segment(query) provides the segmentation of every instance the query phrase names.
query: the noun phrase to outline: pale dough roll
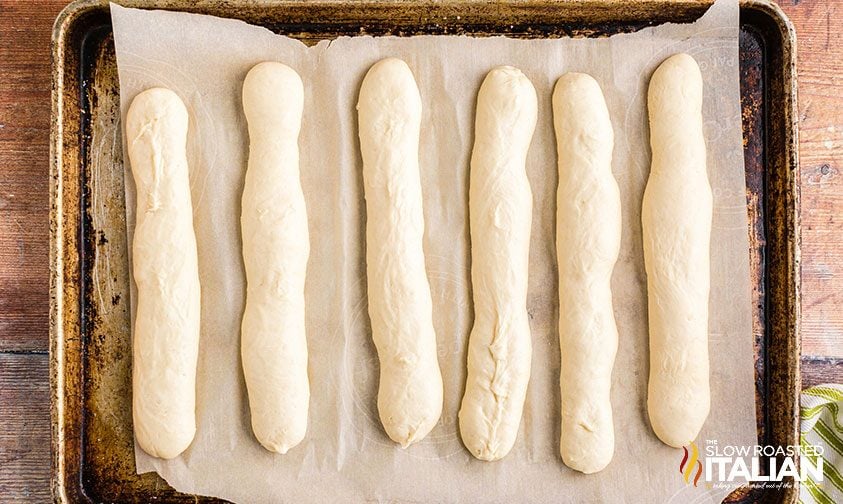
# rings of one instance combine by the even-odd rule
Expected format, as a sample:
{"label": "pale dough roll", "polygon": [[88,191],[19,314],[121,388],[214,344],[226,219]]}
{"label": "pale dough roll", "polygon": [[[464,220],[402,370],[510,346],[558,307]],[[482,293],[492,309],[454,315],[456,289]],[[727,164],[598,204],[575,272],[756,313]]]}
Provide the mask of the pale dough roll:
{"label": "pale dough roll", "polygon": [[709,412],[708,309],[710,276],[709,261],[712,214],[712,195],[706,171],[706,153],[702,121],[702,78],[698,65],[687,53],[669,57],[656,71],[650,82],[648,100],[652,155],[652,165],[642,205],[643,246],[647,274],[650,347],[650,372],[648,398],[648,411],[651,424],[658,437],[667,444],[676,447],[687,445],[696,438]]}
{"label": "pale dough roll", "polygon": [[513,447],[519,427],[530,374],[531,356],[531,336],[527,308],[528,265],[532,212],[532,194],[526,172],[526,157],[537,120],[537,97],[531,82],[520,70],[512,67],[498,67],[489,72],[478,93],[475,126],[475,140],[471,159],[469,203],[472,256],[472,278],[475,318],[468,349],[466,389],[459,414],[460,433],[464,444],[475,457],[482,460],[497,460],[505,456]]}
{"label": "pale dough roll", "polygon": [[249,157],[242,200],[241,220],[244,262],[247,280],[247,296],[241,331],[241,353],[250,406],[252,428],[258,441],[268,450],[283,454],[301,442],[306,433],[310,392],[307,369],[308,359],[305,326],[305,278],[309,253],[309,237],[305,202],[300,181],[298,140],[302,117],[304,94],[302,81],[294,70],[280,63],[265,62],[252,67],[243,84],[243,106],[249,129]]}
{"label": "pale dough roll", "polygon": [[136,224],[133,239],[133,271],[137,289],[137,307],[133,340],[133,414],[135,438],[141,448],[151,455],[167,459],[177,456],[189,446],[195,434],[195,393],[200,324],[200,288],[186,150],[188,127],[188,113],[181,99],[172,90],[153,88],[138,94],[131,103],[126,117],[126,131],[129,156],[137,194]]}
{"label": "pale dough roll", "polygon": [[553,95],[553,110],[558,152],[557,233],[556,240],[559,277],[559,330],[561,357],[560,387],[561,393],[561,426],[560,453],[566,465],[585,474],[600,471],[610,463],[614,452],[614,437],[611,392],[612,371],[618,344],[618,335],[612,305],[611,276],[619,253],[621,234],[621,206],[618,186],[612,172],[613,130],[608,110],[598,83],[589,74],[567,73],[558,80]]}
{"label": "pale dough roll", "polygon": [[423,250],[424,222],[418,156],[421,115],[421,98],[410,68],[400,59],[390,58],[376,63],[368,72],[362,84],[357,105],[367,217],[366,229],[368,297],[373,336],[380,363],[380,381],[378,395],[378,409],[383,426],[390,438],[404,447],[425,437],[438,421],[442,409],[443,385],[437,358],[437,350],[432,315],[432,303]]}

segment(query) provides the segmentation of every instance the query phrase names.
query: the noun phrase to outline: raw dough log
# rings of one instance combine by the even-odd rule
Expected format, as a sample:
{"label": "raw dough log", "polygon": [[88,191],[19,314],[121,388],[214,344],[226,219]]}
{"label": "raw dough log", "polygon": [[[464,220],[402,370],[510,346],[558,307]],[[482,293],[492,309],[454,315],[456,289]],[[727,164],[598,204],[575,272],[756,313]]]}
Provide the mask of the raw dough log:
{"label": "raw dough log", "polygon": [[137,189],[136,223],[133,240],[133,271],[137,289],[137,307],[133,340],[133,413],[135,437],[140,447],[150,455],[167,459],[177,456],[189,446],[195,434],[195,388],[200,326],[200,288],[186,150],[188,113],[181,99],[171,90],[154,88],[138,94],[131,103],[126,120],[126,130],[131,169]]}
{"label": "raw dough log", "polygon": [[512,67],[498,67],[489,72],[478,93],[475,129],[475,139],[471,162],[469,202],[472,252],[472,277],[475,319],[469,341],[466,389],[459,415],[460,430],[463,443],[474,456],[482,460],[497,460],[508,454],[514,444],[520,423],[530,372],[532,346],[527,304],[528,266],[532,211],[532,195],[525,168],[527,153],[537,120],[537,97],[533,85],[521,71]]}
{"label": "raw dough log", "polygon": [[553,96],[553,113],[557,141],[559,181],[557,197],[557,250],[560,312],[559,329],[561,356],[560,388],[561,392],[561,425],[560,452],[565,464],[585,474],[603,470],[613,458],[614,438],[611,392],[612,371],[618,344],[618,334],[612,306],[611,277],[619,253],[621,234],[621,204],[618,186],[612,174],[613,131],[608,110],[598,83],[589,74],[569,73],[558,79]]}
{"label": "raw dough log", "polygon": [[298,73],[281,63],[265,62],[252,67],[243,84],[243,106],[249,129],[249,157],[242,199],[241,220],[244,262],[247,280],[247,296],[241,331],[241,352],[250,405],[252,429],[260,443],[268,450],[283,454],[301,442],[306,433],[310,392],[307,371],[308,359],[305,326],[304,288],[309,251],[309,237],[305,202],[300,182],[298,138],[303,110],[303,85]]}
{"label": "raw dough log", "polygon": [[650,347],[650,367],[648,408],[651,425],[659,438],[667,444],[676,447],[687,445],[696,438],[709,412],[708,309],[710,276],[709,261],[712,214],[712,195],[706,172],[706,151],[702,126],[702,79],[698,65],[690,55],[680,54],[668,58],[655,72],[649,86],[648,101],[652,156],[652,165],[642,205],[643,246],[647,274]]}
{"label": "raw dough log", "polygon": [[382,423],[390,438],[404,447],[425,437],[437,422],[442,411],[443,385],[437,358],[437,349],[432,316],[432,303],[422,246],[424,225],[418,155],[421,117],[421,98],[409,67],[400,59],[390,58],[376,63],[368,72],[362,84],[357,105],[367,214],[367,268],[369,311],[374,339],[380,363],[380,381],[378,395],[378,409]]}

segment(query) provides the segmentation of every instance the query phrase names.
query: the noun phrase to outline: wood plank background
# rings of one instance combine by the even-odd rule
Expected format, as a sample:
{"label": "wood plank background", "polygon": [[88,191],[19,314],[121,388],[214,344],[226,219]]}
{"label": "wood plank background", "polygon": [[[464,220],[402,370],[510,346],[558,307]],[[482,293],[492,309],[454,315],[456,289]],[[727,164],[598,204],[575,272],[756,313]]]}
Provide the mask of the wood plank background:
{"label": "wood plank background", "polygon": [[50,498],[50,402],[48,364],[48,322],[49,142],[51,104],[50,45],[52,22],[68,0],[32,3],[18,0],[0,0],[0,503],[48,502]]}
{"label": "wood plank background", "polygon": [[[68,0],[44,0],[40,1],[0,0],[0,502],[43,502],[49,500],[49,472],[48,293],[48,176],[50,105],[50,41],[52,22]],[[803,381],[806,386],[827,381],[843,382],[843,174],[843,0],[779,0],[797,29],[799,60],[800,153],[802,172]]]}

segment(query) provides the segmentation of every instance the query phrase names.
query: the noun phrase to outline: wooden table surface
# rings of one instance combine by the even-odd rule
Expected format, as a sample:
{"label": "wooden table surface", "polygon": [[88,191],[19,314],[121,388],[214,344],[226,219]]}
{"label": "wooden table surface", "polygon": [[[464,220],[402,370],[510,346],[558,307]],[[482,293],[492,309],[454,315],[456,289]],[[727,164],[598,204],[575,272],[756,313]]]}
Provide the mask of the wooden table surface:
{"label": "wooden table surface", "polygon": [[[52,22],[68,0],[27,1],[21,0],[0,0],[0,502],[43,502],[49,500],[50,434],[48,359],[48,237],[49,200],[48,175],[50,110],[50,39]],[[824,382],[843,382],[843,174],[843,0],[779,0],[796,27],[798,42],[798,68],[802,186],[802,313],[803,385]]]}

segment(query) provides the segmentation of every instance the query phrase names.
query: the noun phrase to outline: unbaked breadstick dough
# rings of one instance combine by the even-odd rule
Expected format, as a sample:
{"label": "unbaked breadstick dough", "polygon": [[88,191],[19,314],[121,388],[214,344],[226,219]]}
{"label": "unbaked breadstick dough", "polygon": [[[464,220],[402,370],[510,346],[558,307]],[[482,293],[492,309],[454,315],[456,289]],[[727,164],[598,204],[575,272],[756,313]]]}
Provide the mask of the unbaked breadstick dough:
{"label": "unbaked breadstick dough", "polygon": [[186,150],[188,127],[188,112],[180,98],[169,89],[153,88],[138,94],[131,103],[126,117],[126,133],[131,169],[137,189],[136,224],[133,239],[133,274],[137,289],[137,306],[133,339],[133,415],[135,438],[141,448],[152,456],[168,459],[177,456],[189,446],[195,434],[195,395],[200,323],[200,288]]}
{"label": "unbaked breadstick dough", "polygon": [[367,218],[366,231],[368,299],[373,336],[380,363],[380,379],[378,395],[378,410],[384,429],[390,438],[404,447],[424,438],[438,421],[442,410],[443,384],[437,357],[437,348],[432,317],[432,304],[422,245],[424,225],[418,155],[421,117],[421,98],[412,73],[404,61],[389,57],[373,65],[363,80],[357,104]]}
{"label": "unbaked breadstick dough", "polygon": [[300,181],[298,140],[303,110],[304,93],[301,78],[292,68],[277,62],[262,62],[253,67],[244,79],[242,100],[249,131],[249,156],[242,199],[241,221],[244,262],[247,280],[247,295],[241,330],[241,353],[250,406],[252,429],[259,442],[268,450],[283,454],[301,442],[306,434],[309,402],[308,359],[305,326],[305,278],[309,253],[309,237],[305,202]]}
{"label": "unbaked breadstick dough", "polygon": [[666,444],[676,447],[687,445],[696,438],[709,412],[708,308],[710,277],[710,238],[712,219],[712,194],[706,171],[706,149],[703,134],[702,109],[702,78],[697,62],[688,54],[677,54],[664,61],[651,78],[648,95],[652,164],[642,206],[643,245],[648,284],[648,303],[650,346],[650,371],[648,397],[648,413],[654,432]]}
{"label": "unbaked breadstick dough", "polygon": [[599,85],[590,75],[579,73],[567,73],[557,81],[553,96],[553,111],[558,153],[557,230],[556,242],[559,277],[559,332],[561,356],[560,386],[561,394],[561,422],[560,453],[566,465],[584,473],[598,472],[610,464],[614,451],[614,436],[611,394],[612,373],[618,342],[618,334],[612,305],[611,276],[619,253],[621,234],[621,206],[619,189],[612,172],[613,130],[608,110]]}
{"label": "unbaked breadstick dough", "polygon": [[530,374],[532,344],[529,320],[526,307],[527,297],[529,249],[532,217],[532,194],[526,172],[526,157],[537,121],[537,99],[535,89],[527,77],[518,69],[506,66],[496,68],[489,72],[479,90],[475,122],[475,140],[471,158],[469,204],[472,253],[472,278],[475,318],[468,348],[466,389],[459,414],[460,433],[465,446],[478,459],[490,461],[504,457],[513,447],[519,427]]}

